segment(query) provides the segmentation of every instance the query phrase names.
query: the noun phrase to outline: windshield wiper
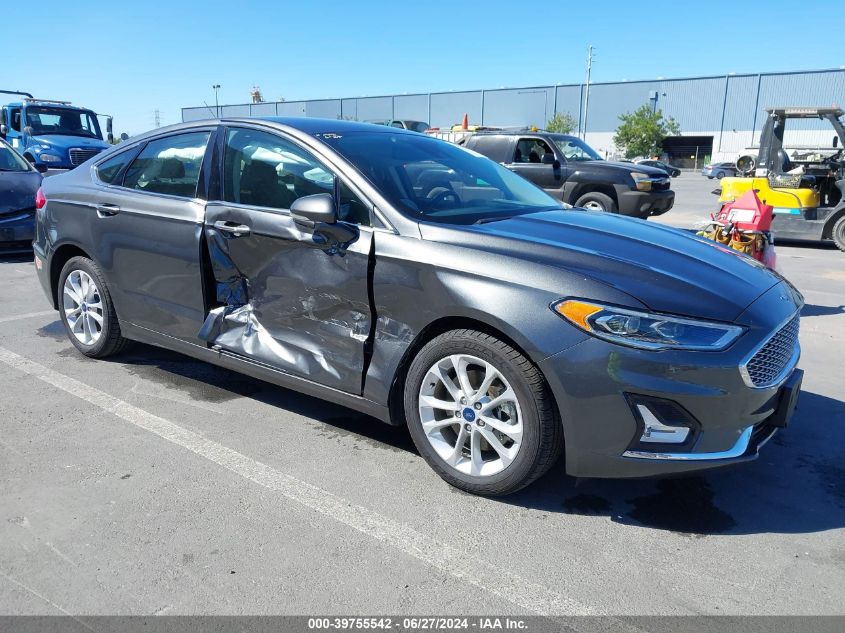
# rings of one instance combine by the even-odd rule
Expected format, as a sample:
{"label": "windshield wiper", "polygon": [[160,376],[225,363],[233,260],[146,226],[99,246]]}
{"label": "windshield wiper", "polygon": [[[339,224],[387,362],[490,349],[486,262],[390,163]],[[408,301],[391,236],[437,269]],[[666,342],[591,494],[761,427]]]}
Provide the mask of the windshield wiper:
{"label": "windshield wiper", "polygon": [[501,216],[499,217],[492,217],[482,218],[478,220],[473,223],[475,225],[479,225],[498,221],[507,220],[517,216]]}

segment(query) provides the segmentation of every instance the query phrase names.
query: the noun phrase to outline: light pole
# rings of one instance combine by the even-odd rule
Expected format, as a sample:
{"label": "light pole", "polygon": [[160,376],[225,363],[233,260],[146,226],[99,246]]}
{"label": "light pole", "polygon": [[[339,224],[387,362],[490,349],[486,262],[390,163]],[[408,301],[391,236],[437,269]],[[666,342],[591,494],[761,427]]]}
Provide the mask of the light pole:
{"label": "light pole", "polygon": [[593,57],[593,47],[591,44],[588,48],[586,71],[586,79],[585,94],[583,108],[583,119],[582,124],[583,138],[586,142],[588,113],[591,72]]}
{"label": "light pole", "polygon": [[215,93],[215,109],[216,115],[219,119],[220,114],[219,109],[218,95],[218,92],[221,86],[220,84],[213,84],[212,87]]}

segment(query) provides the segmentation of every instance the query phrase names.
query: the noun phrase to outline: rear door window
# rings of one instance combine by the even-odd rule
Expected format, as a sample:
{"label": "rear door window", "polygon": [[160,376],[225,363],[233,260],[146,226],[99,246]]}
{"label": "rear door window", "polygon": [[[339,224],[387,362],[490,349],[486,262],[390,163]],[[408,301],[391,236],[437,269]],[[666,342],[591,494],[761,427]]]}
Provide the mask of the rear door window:
{"label": "rear door window", "polygon": [[466,147],[483,155],[496,162],[503,163],[509,163],[511,158],[509,150],[512,146],[512,142],[510,137],[497,136],[493,135],[474,135]]}
{"label": "rear door window", "polygon": [[200,170],[210,134],[209,130],[169,136],[149,142],[129,167],[124,178],[123,187],[142,191],[188,198],[195,198]]}

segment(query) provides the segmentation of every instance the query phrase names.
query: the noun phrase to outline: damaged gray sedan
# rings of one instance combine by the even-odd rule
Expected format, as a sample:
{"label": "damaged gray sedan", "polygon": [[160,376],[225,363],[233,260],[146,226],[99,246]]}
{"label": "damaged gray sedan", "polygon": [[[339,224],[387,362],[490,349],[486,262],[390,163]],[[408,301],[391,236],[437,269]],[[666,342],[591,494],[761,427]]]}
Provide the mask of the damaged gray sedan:
{"label": "damaged gray sedan", "polygon": [[540,476],[565,452],[566,471],[575,476],[632,477],[680,473],[752,460],[771,435],[789,421],[800,390],[798,333],[801,296],[789,283],[747,257],[681,232],[610,214],[564,209],[553,198],[498,164],[458,146],[402,130],[342,121],[299,118],[208,120],[159,129],[104,152],[73,171],[44,181],[36,216],[35,258],[40,281],[74,344],[85,356],[100,358],[119,352],[130,339],[164,347],[283,386],[339,403],[395,425],[407,425],[421,455],[450,484],[477,494],[511,494]]}

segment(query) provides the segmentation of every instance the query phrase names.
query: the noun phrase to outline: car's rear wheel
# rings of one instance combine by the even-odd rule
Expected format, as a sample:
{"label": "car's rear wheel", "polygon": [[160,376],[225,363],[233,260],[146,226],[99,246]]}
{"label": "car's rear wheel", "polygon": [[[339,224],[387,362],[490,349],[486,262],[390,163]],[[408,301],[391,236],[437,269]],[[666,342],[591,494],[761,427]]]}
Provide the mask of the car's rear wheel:
{"label": "car's rear wheel", "polygon": [[719,180],[721,180],[725,175],[725,173],[721,171],[716,174],[716,178]]}
{"label": "car's rear wheel", "polygon": [[454,330],[436,337],[421,349],[410,366],[405,385],[405,411],[411,435],[421,455],[442,478],[455,487],[476,494],[495,496],[513,493],[540,477],[560,455],[563,438],[562,427],[541,373],[526,357],[509,345],[487,334],[471,330]]}
{"label": "car's rear wheel", "polygon": [[831,236],[835,244],[841,251],[845,252],[845,214],[837,220],[832,229]]}
{"label": "car's rear wheel", "polygon": [[590,192],[580,197],[574,206],[590,210],[612,212],[617,212],[617,206],[613,199],[608,195],[598,192]]}
{"label": "car's rear wheel", "polygon": [[122,337],[117,318],[104,276],[96,263],[86,257],[74,257],[67,262],[61,272],[57,289],[60,314],[69,339],[80,352],[89,357],[101,358],[117,353],[125,347],[128,341]]}

